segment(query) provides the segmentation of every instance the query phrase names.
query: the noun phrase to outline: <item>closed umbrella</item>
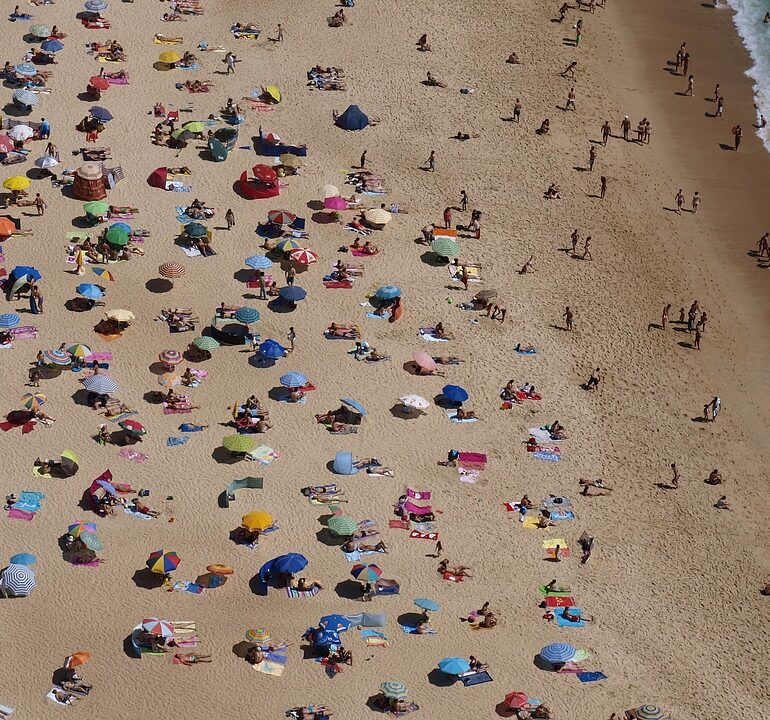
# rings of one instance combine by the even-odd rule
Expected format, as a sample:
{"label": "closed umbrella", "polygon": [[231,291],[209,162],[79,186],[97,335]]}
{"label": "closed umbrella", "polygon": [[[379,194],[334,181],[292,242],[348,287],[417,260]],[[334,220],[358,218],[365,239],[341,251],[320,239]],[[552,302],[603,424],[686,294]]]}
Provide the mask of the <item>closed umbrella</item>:
{"label": "closed umbrella", "polygon": [[85,378],[82,383],[84,388],[90,392],[93,392],[99,394],[110,394],[118,391],[118,385],[110,376],[99,374]]}
{"label": "closed umbrella", "polygon": [[326,198],[334,196],[339,196],[339,191],[337,187],[330,184],[325,184],[321,189],[321,193],[322,197]]}
{"label": "closed umbrella", "polygon": [[332,196],[324,198],[324,208],[335,211],[339,211],[347,209],[348,205],[348,201],[338,195],[336,196]]}
{"label": "closed umbrella", "polygon": [[107,109],[100,106],[92,106],[89,111],[92,117],[102,122],[108,122],[113,119],[112,113]]}
{"label": "closed umbrella", "polygon": [[296,371],[292,371],[287,373],[286,373],[280,377],[280,384],[284,387],[288,388],[303,387],[308,383],[308,378],[304,373]]}
{"label": "closed umbrella", "polygon": [[393,699],[403,699],[407,697],[408,691],[404,683],[397,681],[386,681],[381,684],[380,690],[385,697]]}
{"label": "closed umbrella", "polygon": [[88,548],[96,552],[100,551],[104,549],[104,545],[95,533],[86,531],[81,533],[79,537],[80,541]]}
{"label": "closed umbrella", "polygon": [[36,586],[35,573],[26,566],[21,564],[10,564],[0,574],[0,586],[7,591],[18,597],[27,597]]}
{"label": "closed umbrella", "polygon": [[28,90],[23,89],[19,89],[13,92],[13,100],[17,103],[28,107],[36,106],[40,101],[39,95]]}
{"label": "closed umbrella", "polygon": [[368,210],[364,213],[364,217],[369,224],[376,225],[386,225],[392,218],[392,214],[389,212],[381,208],[376,208],[374,209]]}
{"label": "closed umbrella", "polygon": [[[34,132],[31,127],[21,124],[23,125],[17,125],[10,129],[7,134],[11,138],[16,141],[24,141],[34,136]],[[34,66],[30,66],[35,71]],[[17,73],[19,66],[16,67]]]}
{"label": "closed umbrella", "polygon": [[95,216],[100,216],[104,215],[108,212],[109,208],[108,204],[102,201],[91,201],[84,204],[83,207],[84,211],[89,214]]}
{"label": "closed umbrella", "polygon": [[20,316],[14,313],[4,313],[0,315],[0,328],[11,328],[15,327],[20,324],[21,320]]}
{"label": "closed umbrella", "polygon": [[414,600],[415,605],[426,611],[435,612],[441,610],[439,603],[433,600],[428,598],[421,597]]}
{"label": "closed umbrella", "polygon": [[331,614],[323,617],[319,621],[319,626],[326,630],[329,630],[335,632],[340,632],[348,630],[353,624],[348,618],[339,614]]}
{"label": "closed umbrella", "polygon": [[420,411],[425,411],[430,407],[430,403],[423,397],[415,395],[407,395],[399,398],[399,402],[406,407]]}
{"label": "closed umbrella", "polygon": [[35,555],[30,553],[20,553],[12,556],[9,560],[10,564],[15,564],[29,566],[34,564],[38,561]]}
{"label": "closed umbrella", "polygon": [[162,351],[159,355],[159,360],[163,363],[170,366],[175,366],[181,363],[184,359],[181,353],[174,349],[169,349]]}
{"label": "closed umbrella", "polygon": [[49,26],[42,24],[35,24],[30,27],[28,32],[32,36],[38,38],[48,38],[51,34],[51,29]]}
{"label": "closed umbrella", "polygon": [[307,559],[303,555],[296,553],[289,553],[278,557],[273,560],[273,568],[280,573],[294,574],[300,571],[306,567],[308,563]]}
{"label": "closed umbrella", "polygon": [[235,319],[239,322],[247,324],[255,323],[259,321],[261,316],[257,309],[250,307],[240,307],[235,313]]}
{"label": "closed umbrella", "polygon": [[278,359],[285,356],[286,350],[287,349],[280,345],[276,340],[268,339],[260,344],[258,350],[259,354],[264,357],[270,359]]}
{"label": "closed umbrella", "polygon": [[195,222],[191,222],[184,226],[185,234],[192,238],[198,238],[207,237],[208,231],[206,227],[200,223]]}
{"label": "closed umbrella", "polygon": [[469,397],[468,392],[462,387],[454,385],[447,385],[442,388],[442,393],[449,401],[456,403],[461,403],[466,401]]}
{"label": "closed umbrella", "polygon": [[126,309],[116,309],[106,312],[107,318],[123,323],[128,323],[134,320],[135,318],[134,314],[130,311]]}
{"label": "closed umbrella", "polygon": [[79,521],[68,526],[68,534],[77,539],[81,534],[86,532],[95,533],[97,532],[97,526],[95,523],[83,521]]}
{"label": "closed umbrella", "polygon": [[173,636],[174,632],[174,625],[169,621],[156,618],[150,618],[142,620],[142,629],[152,634],[165,638]]}
{"label": "closed umbrella", "polygon": [[76,292],[80,295],[88,299],[97,300],[103,297],[104,293],[101,288],[97,285],[89,283],[82,283],[76,287]]}
{"label": "closed umbrella", "polygon": [[3,183],[3,187],[12,191],[18,191],[23,190],[29,187],[30,183],[29,179],[23,176],[13,176],[6,179]]}
{"label": "closed umbrella", "polygon": [[376,564],[363,564],[359,563],[354,565],[351,571],[351,575],[357,579],[366,582],[374,582],[381,577],[383,571]]}
{"label": "closed umbrella", "polygon": [[264,511],[252,511],[242,517],[241,526],[251,532],[258,531],[263,531],[273,526],[274,520],[272,515]]}
{"label": "closed umbrella", "polygon": [[340,399],[342,404],[351,410],[363,416],[368,415],[365,409],[361,403],[353,399],[346,397]]}
{"label": "closed umbrella", "polygon": [[176,279],[182,277],[186,272],[184,267],[180,263],[171,261],[161,264],[158,271],[161,276],[168,279]]}
{"label": "closed umbrella", "polygon": [[58,39],[54,38],[49,40],[44,41],[41,45],[41,49],[45,52],[50,53],[56,53],[61,51],[64,47],[64,44]]}
{"label": "closed umbrella", "polygon": [[49,169],[58,165],[59,161],[55,157],[49,156],[43,156],[36,159],[34,165],[40,169]]}
{"label": "closed umbrella", "polygon": [[554,664],[564,663],[570,660],[575,656],[576,650],[573,646],[565,643],[552,643],[542,648],[540,652],[540,657],[547,662]]}
{"label": "closed umbrella", "polygon": [[43,355],[48,365],[49,364],[61,366],[68,365],[71,363],[71,358],[67,352],[59,349],[53,349],[44,351]]}
{"label": "closed umbrella", "polygon": [[255,255],[249,257],[244,261],[246,266],[256,270],[257,269],[268,269],[272,267],[272,261],[264,255]]}
{"label": "closed umbrella", "polygon": [[439,662],[438,665],[439,669],[446,674],[456,676],[469,671],[470,669],[470,664],[466,659],[457,657],[446,657]]}
{"label": "closed umbrella", "polygon": [[280,297],[287,302],[294,303],[304,300],[307,294],[305,290],[298,286],[288,286],[280,289],[279,292]]}
{"label": "closed umbrella", "polygon": [[112,226],[107,231],[105,236],[108,243],[115,246],[124,246],[128,244],[129,240],[129,234],[123,227],[117,226]]}
{"label": "closed umbrella", "polygon": [[256,445],[256,441],[252,436],[248,435],[236,434],[224,438],[222,442],[223,447],[227,450],[234,453],[246,453],[254,449]]}
{"label": "closed umbrella", "polygon": [[357,531],[358,527],[357,523],[352,517],[345,515],[335,515],[330,518],[328,522],[328,529],[334,534],[338,536],[351,536]]}
{"label": "closed umbrella", "polygon": [[648,704],[637,707],[636,716],[638,720],[661,720],[664,716],[663,710],[657,706]]}
{"label": "closed umbrella", "polygon": [[442,257],[447,258],[456,257],[460,251],[460,246],[458,242],[452,238],[444,236],[441,236],[434,239],[431,245],[433,252]]}
{"label": "closed umbrella", "polygon": [[379,288],[375,293],[375,297],[382,300],[391,300],[396,298],[401,297],[401,290],[399,287],[392,285],[387,285]]}
{"label": "closed umbrella", "polygon": [[220,347],[220,343],[212,337],[204,336],[200,336],[202,337],[195,338],[192,342],[193,345],[202,350],[209,351],[209,352]]}
{"label": "closed umbrella", "polygon": [[268,212],[268,218],[269,222],[279,225],[283,225],[292,223],[296,219],[296,215],[290,212],[282,210],[272,210]]}
{"label": "closed umbrella", "polygon": [[168,551],[161,549],[152,552],[146,563],[147,567],[153,572],[159,574],[166,574],[172,572],[177,568],[181,561],[177,553],[173,551]]}
{"label": "closed umbrella", "polygon": [[172,65],[176,63],[181,60],[181,56],[177,53],[172,51],[168,51],[160,54],[159,59],[162,62],[167,64]]}
{"label": "closed umbrella", "polygon": [[301,265],[305,265],[306,266],[317,262],[318,256],[315,252],[307,248],[299,248],[289,253],[291,260]]}

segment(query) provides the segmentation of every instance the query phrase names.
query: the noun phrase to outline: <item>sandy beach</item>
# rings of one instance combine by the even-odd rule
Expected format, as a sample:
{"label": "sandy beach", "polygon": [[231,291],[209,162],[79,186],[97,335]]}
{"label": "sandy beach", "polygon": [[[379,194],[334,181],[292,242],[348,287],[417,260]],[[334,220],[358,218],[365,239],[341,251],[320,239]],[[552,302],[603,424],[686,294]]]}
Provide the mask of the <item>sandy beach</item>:
{"label": "sandy beach", "polygon": [[[430,0],[415,7],[358,0],[339,29],[326,23],[339,8],[312,2],[215,5],[204,1],[205,15],[174,23],[160,22],[168,4],[113,3],[105,14],[110,30],[86,30],[65,3],[29,8],[33,20],[2,25],[6,61],[22,63],[30,23],[56,24],[66,35],[45,97],[28,117],[49,119],[63,168],[78,169],[86,137],[74,128],[95,103],[115,116],[99,139],[125,174],[106,202],[139,208],[129,223],[150,232],[131,261],[108,266],[114,283],[67,263],[67,233],[83,226],[82,202],[37,176],[33,163],[47,143],[32,140],[27,163],[3,167],[3,176],[26,175],[48,205],[42,218],[30,207],[4,210],[34,234],[1,239],[5,268],[28,264],[40,270],[45,312],[32,316],[26,299],[3,301],[2,313],[16,313],[39,334],[1,351],[3,414],[19,409],[24,393],[42,391],[52,426],[2,431],[3,493],[44,492],[39,513],[29,522],[3,516],[0,531],[5,554],[34,553],[37,586],[28,597],[0,601],[3,636],[1,704],[16,708],[15,717],[140,718],[161,711],[167,718],[282,717],[288,708],[322,702],[341,720],[381,715],[367,705],[385,680],[403,681],[420,718],[501,716],[504,696],[515,690],[546,702],[554,720],[604,720],[645,704],[659,706],[670,720],[763,716],[770,696],[765,586],[770,580],[767,523],[769,305],[765,264],[749,254],[767,227],[764,192],[770,157],[754,133],[749,61],[725,9],[690,2],[611,0],[593,13],[572,8],[559,25],[557,3],[466,6],[455,0]],[[222,346],[204,363],[183,363],[209,372],[199,387],[183,390],[198,408],[186,415],[165,415],[156,400],[161,351],[184,348],[208,326],[221,302],[260,310],[256,333],[284,344],[290,328],[296,329],[295,351],[262,368],[246,346]],[[85,404],[77,372],[47,373],[37,389],[24,386],[37,352],[67,343],[112,353],[108,372],[148,433],[132,449],[147,456],[138,463],[91,439],[106,418]],[[244,258],[264,252],[255,229],[274,208],[302,215],[318,262],[297,273],[295,284],[308,292],[294,310],[257,299]],[[376,521],[389,552],[363,557],[400,584],[400,594],[366,603],[353,599],[352,567],[326,529],[329,509],[309,504],[301,488],[336,482],[345,493],[344,514]],[[364,259],[339,252],[357,237],[338,223],[317,223],[326,183],[353,194],[343,180],[367,150],[367,168],[383,176],[387,195],[361,197],[366,208],[397,202],[401,210],[383,229],[366,236],[380,252]],[[180,151],[151,144],[154,103],[180,110],[180,124],[217,116],[229,97],[243,107],[237,147],[223,163],[213,163],[199,141]],[[355,626],[342,636],[354,662],[330,678],[300,636],[326,614],[385,613],[388,647],[369,647]],[[308,158],[275,199],[248,200],[236,191],[240,174],[262,161],[251,144],[260,127],[291,144],[308,143]],[[195,622],[206,664],[186,668],[167,657],[131,657],[130,631],[149,617]],[[464,290],[422,240],[421,227],[441,220],[446,207],[455,207],[452,225],[468,225],[471,208],[482,211],[480,238],[460,237],[460,262],[480,264],[483,281]],[[390,526],[394,504],[408,487],[430,492],[444,558],[470,568],[464,583],[447,582],[436,572],[435,543]],[[269,408],[273,429],[254,438],[280,455],[271,465],[239,461],[221,449],[234,406],[254,394]],[[162,512],[156,520],[96,515],[83,493],[108,468],[116,482],[150,490],[142,500]],[[225,585],[197,594],[146,587],[145,560],[157,548],[177,551],[182,561],[171,580],[194,580],[215,562],[235,570]],[[309,563],[300,574],[324,586],[315,597],[290,599],[282,588],[255,593],[259,567],[283,553],[302,553]],[[197,198],[217,210],[210,227],[215,256],[187,258],[175,241],[181,230],[174,210]],[[101,67],[84,45],[110,38],[124,46],[126,62],[105,67],[130,73],[130,84],[110,87],[96,103],[78,96]],[[258,673],[233,651],[252,627],[290,644],[281,677]],[[67,709],[46,699],[55,669],[75,650],[92,654],[82,671],[94,690]],[[575,629],[544,620],[538,588],[553,579],[571,588],[576,604],[595,620]],[[541,669],[534,660],[542,647],[558,641],[591,653],[582,665],[607,677],[591,683]],[[60,543],[70,523],[96,522],[104,564],[79,568],[63,560]],[[567,497],[575,518],[532,530],[505,506],[526,495],[537,504],[550,496]],[[356,435],[333,435],[314,419],[347,397],[358,400],[367,412]],[[442,657],[471,655],[486,662],[493,681],[467,688],[436,670]],[[539,460],[525,450],[530,431],[558,420],[568,430],[556,463]],[[323,334],[330,322],[359,325],[362,338],[391,360],[369,364],[351,357],[354,341],[328,341]],[[271,513],[279,530],[262,536],[254,550],[229,540],[244,514],[257,509]],[[389,283],[401,288],[404,312],[398,323],[367,317],[366,297]],[[447,383],[467,389],[478,423],[452,423],[436,401]],[[330,464],[341,450],[381,461],[396,477],[332,474]],[[32,474],[35,458],[56,458],[69,447],[81,458],[75,477],[49,480]],[[190,167],[191,193],[165,192],[145,182],[156,167]],[[121,338],[108,343],[93,331],[106,309],[127,308],[137,317]],[[416,637],[401,632],[420,596],[442,605],[430,618],[437,635]],[[316,387],[302,404],[276,402],[282,374],[301,370]],[[472,484],[442,463],[450,450],[487,455],[486,467]],[[314,65],[344,67],[345,92],[310,90],[305,73]],[[64,307],[84,281],[106,286],[105,307],[75,314]],[[417,377],[410,366],[414,351],[460,357],[462,364],[441,366],[444,377]],[[195,332],[172,334],[157,316],[164,307],[191,307],[200,321]],[[709,318],[699,352],[677,317],[697,299]],[[359,132],[344,132],[331,117],[354,103],[380,122]],[[337,260],[365,268],[350,289],[327,289],[322,282]],[[461,307],[484,289],[497,289],[504,323]],[[690,51],[695,97],[681,97],[688,80],[668,71],[682,41]],[[543,398],[501,409],[500,389],[532,383]],[[195,52],[199,70],[158,70],[160,52]],[[228,509],[217,502],[229,482],[246,476],[264,477],[263,489],[239,491]],[[488,601],[499,623],[479,632],[460,620]],[[269,84],[281,88],[282,103],[255,111],[245,99]],[[652,122],[651,143],[623,142],[620,122]],[[425,415],[404,420],[398,397],[420,394],[432,405]],[[697,214],[671,212],[678,189],[704,197]],[[573,552],[558,563],[547,562],[544,541],[564,538]],[[177,261],[187,270],[170,288],[158,282],[158,266]],[[236,40],[229,30],[234,21],[257,23],[261,37]],[[451,341],[428,343],[417,330],[443,322]],[[613,487],[606,496],[581,497],[581,477]],[[235,74],[225,75],[224,52],[197,50],[200,41],[237,54]],[[723,405],[717,422],[699,422],[703,406],[718,395]],[[209,93],[190,94],[174,86],[187,80],[214,81]],[[581,565],[578,539],[584,531],[596,539],[590,561]],[[718,81],[726,100],[724,118],[713,118],[712,90]],[[724,150],[736,122],[745,129],[740,151]],[[270,271],[281,288],[287,263],[276,258]],[[595,391],[581,388],[598,365],[603,379]],[[654,327],[669,302],[672,321],[665,333]],[[183,36],[179,45],[155,44],[155,33]],[[578,49],[570,43],[578,17],[585,31]],[[575,312],[574,331],[563,330],[565,306]],[[423,85],[428,71],[444,80],[446,88]],[[703,483],[714,468],[725,478],[719,487]],[[521,123],[510,122],[516,97],[523,102]],[[591,260],[580,260],[585,236],[592,236]],[[418,52],[414,42],[425,32],[432,52]],[[209,426],[199,433],[179,432],[184,422]],[[549,184],[558,183],[561,199],[544,199]],[[534,345],[537,355],[518,355],[516,343]],[[613,130],[606,146],[599,143],[605,119]],[[570,253],[570,233],[580,232],[577,257]],[[670,487],[672,461],[681,475],[677,490]],[[595,169],[587,171],[591,143],[598,149]],[[608,177],[607,196],[599,199],[599,176]],[[573,86],[576,112],[562,109]],[[227,208],[236,216],[234,229],[224,229]],[[578,59],[574,80],[559,74]],[[421,169],[435,149],[435,173]],[[468,193],[468,212],[459,211],[461,189]],[[530,255],[535,272],[518,274]],[[726,494],[731,511],[713,507]],[[551,131],[535,134],[546,117]],[[504,62],[514,50],[522,64]]]}

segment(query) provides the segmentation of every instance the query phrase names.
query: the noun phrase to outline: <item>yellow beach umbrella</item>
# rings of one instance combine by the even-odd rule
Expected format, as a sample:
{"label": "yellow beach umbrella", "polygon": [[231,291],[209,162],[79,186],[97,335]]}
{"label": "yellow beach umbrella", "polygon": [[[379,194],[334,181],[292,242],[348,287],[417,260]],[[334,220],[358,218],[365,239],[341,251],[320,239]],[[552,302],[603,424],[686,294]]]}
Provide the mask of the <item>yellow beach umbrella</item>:
{"label": "yellow beach umbrella", "polygon": [[269,96],[277,103],[281,102],[282,97],[280,89],[274,85],[268,85],[263,88],[265,94]]}
{"label": "yellow beach umbrella", "polygon": [[172,51],[168,51],[160,54],[159,59],[161,62],[169,64],[174,64],[181,60],[181,56],[177,53]]}
{"label": "yellow beach umbrella", "polygon": [[371,224],[376,225],[386,225],[392,218],[391,213],[381,208],[367,210],[364,214],[365,219]]}
{"label": "yellow beach umbrella", "polygon": [[258,531],[263,531],[273,525],[273,519],[272,515],[264,511],[252,511],[242,517],[242,527],[251,532]]}
{"label": "yellow beach umbrella", "polygon": [[23,176],[13,176],[6,179],[3,183],[3,187],[9,190],[14,191],[24,190],[30,186],[30,182],[29,179]]}

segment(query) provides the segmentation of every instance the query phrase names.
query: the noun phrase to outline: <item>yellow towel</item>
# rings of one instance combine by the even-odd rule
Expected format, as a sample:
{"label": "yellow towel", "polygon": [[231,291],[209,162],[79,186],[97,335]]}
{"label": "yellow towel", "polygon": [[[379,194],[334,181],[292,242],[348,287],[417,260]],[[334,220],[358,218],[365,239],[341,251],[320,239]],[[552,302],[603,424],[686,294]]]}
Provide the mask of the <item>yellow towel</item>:
{"label": "yellow towel", "polygon": [[183,38],[174,38],[158,37],[157,34],[154,38],[154,44],[164,45],[165,44],[170,45],[183,44]]}
{"label": "yellow towel", "polygon": [[543,540],[543,548],[548,549],[554,549],[558,544],[562,550],[567,549],[569,547],[565,540],[561,538],[555,538],[553,539],[549,539]]}

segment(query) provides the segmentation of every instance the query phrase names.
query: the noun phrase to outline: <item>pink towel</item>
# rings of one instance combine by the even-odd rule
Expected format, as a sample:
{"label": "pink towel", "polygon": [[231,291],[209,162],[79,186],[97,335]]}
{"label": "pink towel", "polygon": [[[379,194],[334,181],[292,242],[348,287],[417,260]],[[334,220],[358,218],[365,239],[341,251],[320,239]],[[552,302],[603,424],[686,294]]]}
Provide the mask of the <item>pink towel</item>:
{"label": "pink towel", "polygon": [[350,250],[351,254],[356,257],[370,257],[378,254],[377,252],[373,253],[369,252],[365,252],[359,249],[353,248],[351,245]]}
{"label": "pink towel", "polygon": [[410,488],[406,488],[406,493],[408,497],[418,500],[431,500],[431,491],[417,491]]}
{"label": "pink towel", "polygon": [[120,456],[138,463],[143,463],[147,461],[148,457],[147,455],[141,452],[135,451],[128,448],[122,448],[119,452]]}
{"label": "pink towel", "polygon": [[193,412],[190,406],[181,405],[177,405],[174,407],[169,406],[164,403],[164,414],[168,415],[173,414],[185,414]]}
{"label": "pink towel", "polygon": [[12,507],[8,512],[8,517],[11,518],[18,519],[26,521],[30,521],[34,519],[36,513],[32,512],[28,512],[23,510],[14,508]]}
{"label": "pink towel", "polygon": [[485,453],[465,452],[460,452],[458,458],[461,462],[478,463],[487,463],[487,456]]}
{"label": "pink towel", "polygon": [[404,508],[408,513],[412,513],[418,515],[428,514],[433,511],[431,506],[420,506],[415,504],[410,501],[408,501],[404,504]]}
{"label": "pink towel", "polygon": [[113,358],[113,354],[109,351],[101,351],[99,352],[95,352],[85,358],[86,361],[89,362],[95,361],[96,362],[111,361]]}

